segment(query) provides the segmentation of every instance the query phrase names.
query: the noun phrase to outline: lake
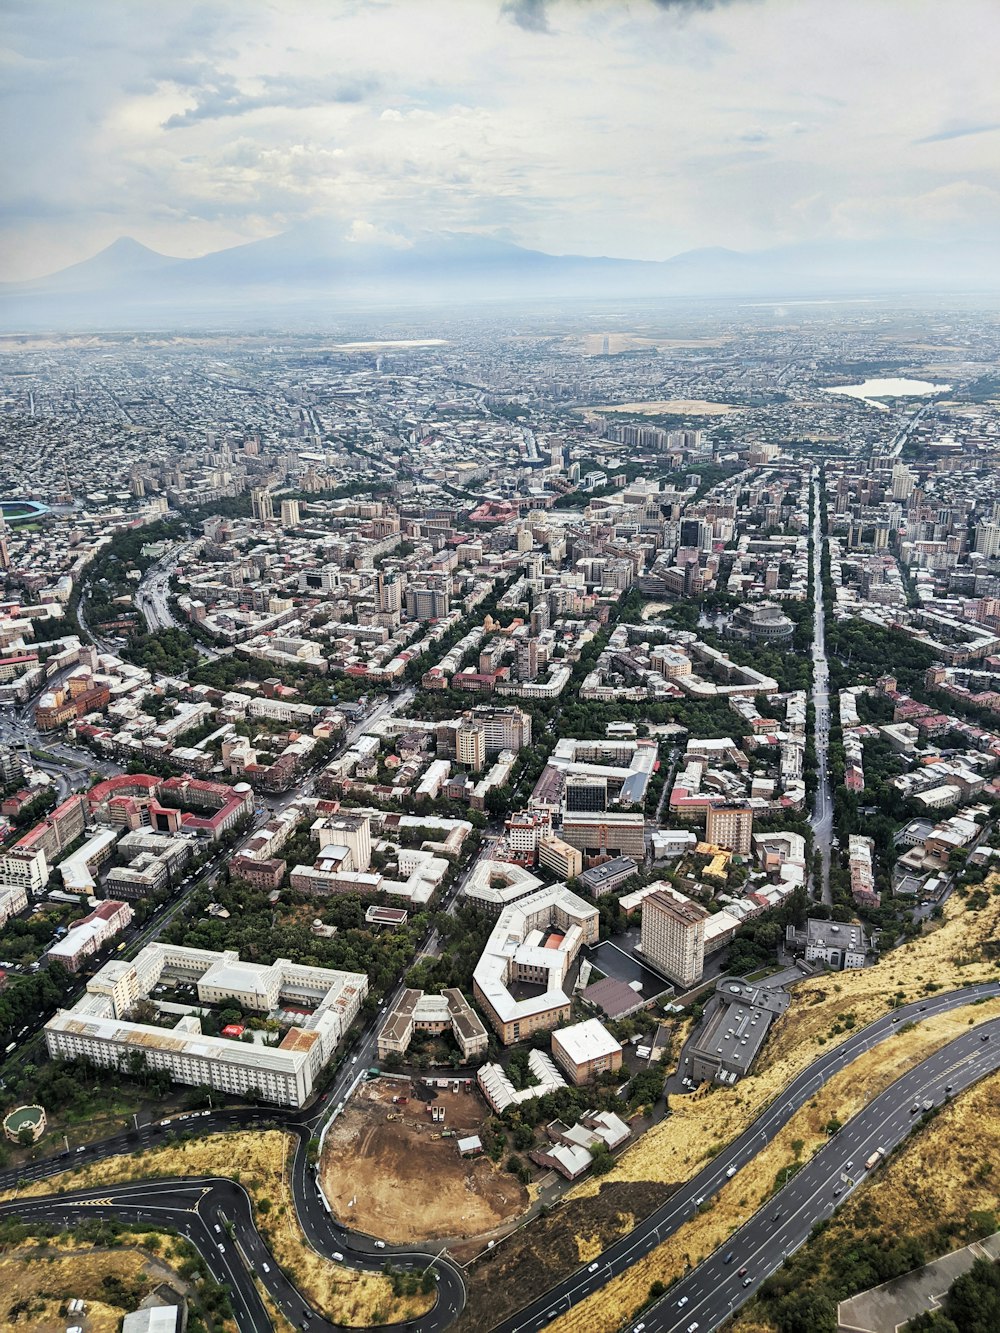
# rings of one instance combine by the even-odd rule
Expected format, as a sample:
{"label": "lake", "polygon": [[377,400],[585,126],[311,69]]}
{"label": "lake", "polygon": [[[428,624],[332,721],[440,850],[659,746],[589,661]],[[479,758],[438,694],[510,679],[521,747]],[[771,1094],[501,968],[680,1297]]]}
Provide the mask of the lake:
{"label": "lake", "polygon": [[874,378],[855,384],[823,388],[821,392],[829,394],[847,395],[866,402],[883,410],[889,410],[880,399],[903,397],[921,397],[949,390],[952,386],[948,384],[937,384],[927,381],[903,378]]}

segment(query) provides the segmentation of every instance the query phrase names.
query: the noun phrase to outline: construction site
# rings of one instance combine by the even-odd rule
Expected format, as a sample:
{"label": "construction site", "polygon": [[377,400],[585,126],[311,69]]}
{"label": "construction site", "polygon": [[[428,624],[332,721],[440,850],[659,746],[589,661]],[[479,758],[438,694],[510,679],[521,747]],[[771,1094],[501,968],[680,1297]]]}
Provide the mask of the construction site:
{"label": "construction site", "polygon": [[484,1237],[514,1220],[529,1207],[528,1192],[515,1177],[483,1154],[481,1133],[490,1114],[472,1080],[440,1077],[429,1081],[380,1078],[363,1083],[327,1132],[320,1167],[321,1185],[334,1215],[352,1228],[393,1243]]}

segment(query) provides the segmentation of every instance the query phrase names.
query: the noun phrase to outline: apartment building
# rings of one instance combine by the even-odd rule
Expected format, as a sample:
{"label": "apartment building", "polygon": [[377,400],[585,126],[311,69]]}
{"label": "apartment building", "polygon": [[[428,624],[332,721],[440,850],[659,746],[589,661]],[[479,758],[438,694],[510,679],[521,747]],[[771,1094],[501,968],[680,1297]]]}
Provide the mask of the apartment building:
{"label": "apartment building", "polygon": [[706,842],[741,855],[749,855],[752,847],[753,812],[751,806],[735,803],[709,804],[706,815]]}
{"label": "apartment building", "polygon": [[642,903],[641,930],[641,948],[644,956],[670,979],[683,988],[696,984],[703,974],[705,939],[705,922],[709,915],[705,908],[682,895],[665,883],[657,891],[646,896]]}

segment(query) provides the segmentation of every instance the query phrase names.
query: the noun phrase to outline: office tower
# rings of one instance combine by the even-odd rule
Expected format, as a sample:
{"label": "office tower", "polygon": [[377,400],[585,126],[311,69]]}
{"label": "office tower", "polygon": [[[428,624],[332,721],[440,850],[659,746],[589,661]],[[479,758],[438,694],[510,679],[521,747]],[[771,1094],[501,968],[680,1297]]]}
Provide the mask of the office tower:
{"label": "office tower", "polygon": [[11,567],[11,563],[8,546],[7,533],[7,524],[2,509],[0,509],[0,568],[4,571],[9,571]]}
{"label": "office tower", "polygon": [[129,480],[130,493],[133,498],[144,498],[146,493],[145,482],[141,474],[135,472],[131,472]]}
{"label": "office tower", "polygon": [[256,488],[251,491],[252,516],[259,521],[272,521],[274,517],[273,502],[270,492],[265,488]]}
{"label": "office tower", "polygon": [[645,958],[683,988],[696,984],[701,979],[704,963],[704,937],[705,921],[709,914],[704,907],[665,887],[643,899],[641,921],[641,949]]}
{"label": "office tower", "polygon": [[753,813],[751,807],[735,803],[714,805],[708,808],[706,824],[706,841],[711,844],[734,852],[741,855],[749,855],[752,845],[752,835]]}
{"label": "office tower", "polygon": [[569,813],[606,811],[607,807],[607,778],[576,774],[571,774],[566,777],[563,794],[564,810]]}
{"label": "office tower", "polygon": [[683,519],[680,524],[680,547],[691,548],[701,549],[705,534],[705,524],[699,519]]}
{"label": "office tower", "polygon": [[299,525],[300,521],[299,500],[286,499],[281,501],[280,515],[280,519],[282,527],[294,527]]}

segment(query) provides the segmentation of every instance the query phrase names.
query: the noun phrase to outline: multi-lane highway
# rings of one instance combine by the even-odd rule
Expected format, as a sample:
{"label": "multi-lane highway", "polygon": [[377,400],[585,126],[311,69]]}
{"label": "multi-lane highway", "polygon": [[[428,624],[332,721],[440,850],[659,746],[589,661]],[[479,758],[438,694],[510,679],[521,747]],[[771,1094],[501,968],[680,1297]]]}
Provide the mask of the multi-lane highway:
{"label": "multi-lane highway", "polygon": [[[494,1326],[497,1333],[535,1333],[658,1246],[696,1213],[701,1204],[709,1201],[725,1183],[765,1145],[824,1083],[867,1050],[891,1036],[900,1023],[915,1021],[985,998],[1000,995],[1000,983],[991,982],[936,996],[892,1011],[872,1024],[853,1033],[845,1042],[823,1055],[801,1072],[748,1128],[700,1172],[676,1191],[668,1201],[588,1265],[578,1270],[526,1306]],[[999,1042],[977,1043],[986,1060],[1000,1061]],[[835,1143],[843,1142],[847,1127],[836,1136]]]}
{"label": "multi-lane highway", "polygon": [[963,1034],[897,1080],[847,1123],[795,1176],[717,1250],[672,1287],[668,1295],[638,1318],[647,1333],[709,1333],[730,1317],[783,1262],[786,1257],[806,1241],[814,1225],[826,1219],[848,1198],[869,1173],[864,1165],[879,1148],[888,1153],[908,1136],[921,1115],[1000,1067],[1000,1022],[999,1018]]}

